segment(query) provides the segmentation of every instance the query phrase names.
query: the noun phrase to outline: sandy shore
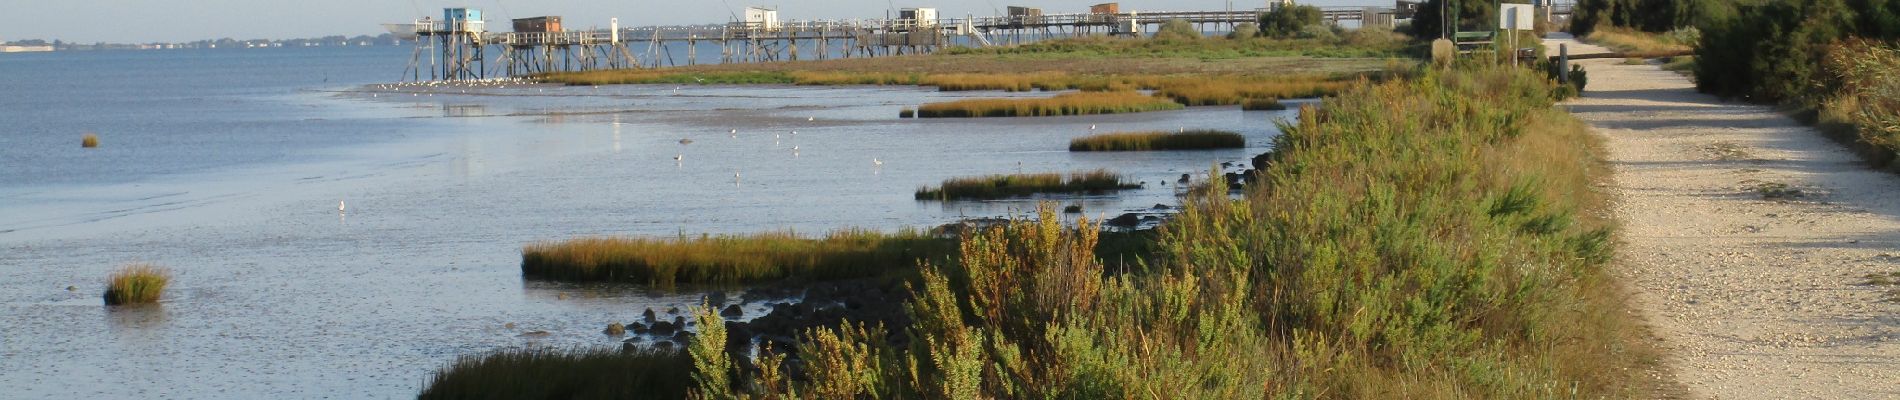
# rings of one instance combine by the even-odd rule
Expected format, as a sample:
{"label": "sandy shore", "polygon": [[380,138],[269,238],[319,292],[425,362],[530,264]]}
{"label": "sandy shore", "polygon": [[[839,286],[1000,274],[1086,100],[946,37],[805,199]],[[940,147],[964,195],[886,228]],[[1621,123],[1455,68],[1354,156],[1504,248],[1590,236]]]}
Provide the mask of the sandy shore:
{"label": "sandy shore", "polygon": [[[1636,304],[1662,339],[1670,368],[1695,398],[1861,398],[1900,398],[1900,303],[1881,301],[1887,289],[1866,284],[1868,274],[1900,271],[1900,176],[1867,168],[1844,148],[1812,130],[1765,107],[1722,101],[1696,92],[1690,80],[1652,65],[1622,65],[1623,59],[1582,61],[1590,75],[1586,95],[1565,105],[1607,139],[1622,230],[1622,272],[1637,294]],[[1566,39],[1549,39],[1546,44],[1568,43],[1573,55],[1607,50]]]}

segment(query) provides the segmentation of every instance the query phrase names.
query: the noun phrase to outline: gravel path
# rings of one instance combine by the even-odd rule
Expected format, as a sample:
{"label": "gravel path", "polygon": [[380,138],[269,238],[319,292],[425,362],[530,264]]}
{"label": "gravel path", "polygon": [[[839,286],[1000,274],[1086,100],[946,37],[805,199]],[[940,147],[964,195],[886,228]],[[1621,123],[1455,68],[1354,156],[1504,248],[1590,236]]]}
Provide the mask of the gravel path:
{"label": "gravel path", "polygon": [[[1565,105],[1607,139],[1622,230],[1622,273],[1635,290],[1637,305],[1662,339],[1670,368],[1696,399],[1794,398],[1853,399],[1900,398],[1900,303],[1882,300],[1895,287],[1870,285],[1868,274],[1900,272],[1900,176],[1867,168],[1852,154],[1819,133],[1765,107],[1726,102],[1696,92],[1687,78],[1651,65],[1622,65],[1622,59],[1580,61],[1590,73],[1585,96]],[[1553,36],[1546,45],[1569,44],[1572,54],[1604,52],[1603,48]]]}

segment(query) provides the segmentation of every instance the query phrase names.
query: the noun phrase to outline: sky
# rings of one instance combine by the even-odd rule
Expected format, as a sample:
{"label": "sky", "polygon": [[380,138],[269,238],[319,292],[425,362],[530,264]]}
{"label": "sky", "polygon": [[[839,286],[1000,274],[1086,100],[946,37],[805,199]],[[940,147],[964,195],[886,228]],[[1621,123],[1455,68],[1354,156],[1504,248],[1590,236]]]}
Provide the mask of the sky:
{"label": "sky", "polygon": [[[491,23],[502,23],[508,19],[549,15],[562,16],[569,29],[608,26],[609,18],[618,17],[624,26],[724,23],[747,5],[777,6],[782,20],[883,18],[888,9],[914,7],[937,7],[942,18],[997,15],[1008,5],[1040,7],[1050,14],[1084,12],[1088,5],[1109,0],[718,0],[540,0],[300,0],[0,0],[0,41],[31,39],[124,43],[179,42],[229,37],[236,39],[280,39],[385,33],[381,23],[406,22],[428,14],[439,18],[443,7],[471,7],[483,9]],[[1197,11],[1226,9],[1227,0],[1120,0],[1122,11]],[[1306,0],[1299,3],[1323,6],[1391,6],[1391,0]],[[1266,0],[1233,1],[1233,9],[1261,8]]]}

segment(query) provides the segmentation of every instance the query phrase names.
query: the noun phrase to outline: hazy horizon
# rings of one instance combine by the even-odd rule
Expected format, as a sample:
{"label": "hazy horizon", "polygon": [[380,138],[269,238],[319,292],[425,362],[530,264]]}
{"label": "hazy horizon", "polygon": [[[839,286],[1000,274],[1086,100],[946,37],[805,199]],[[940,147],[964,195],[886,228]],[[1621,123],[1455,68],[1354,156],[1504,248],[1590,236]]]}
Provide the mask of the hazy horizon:
{"label": "hazy horizon", "polygon": [[[0,41],[38,39],[85,43],[103,42],[120,43],[179,42],[221,38],[246,39],[281,39],[386,33],[379,24],[405,22],[421,16],[439,16],[443,7],[471,7],[483,9],[490,22],[545,15],[562,16],[569,28],[605,27],[615,16],[626,26],[702,24],[727,22],[732,14],[755,2],[742,1],[705,2],[695,5],[677,5],[648,1],[573,0],[526,2],[495,0],[453,1],[414,1],[338,0],[323,2],[232,0],[198,0],[187,2],[164,2],[125,0],[90,0],[56,1],[5,0],[0,13]],[[1040,7],[1051,13],[1076,13],[1105,0],[1033,1],[986,0],[884,1],[858,0],[848,1],[780,0],[767,5],[777,7],[783,20],[882,18],[887,10],[910,7],[937,7],[944,18],[995,15],[1009,5]],[[1178,1],[1120,1],[1123,10],[1193,10],[1246,9],[1262,7],[1267,0],[1238,1],[1212,0]],[[1313,0],[1300,3],[1324,6],[1391,6],[1391,1],[1361,0]]]}

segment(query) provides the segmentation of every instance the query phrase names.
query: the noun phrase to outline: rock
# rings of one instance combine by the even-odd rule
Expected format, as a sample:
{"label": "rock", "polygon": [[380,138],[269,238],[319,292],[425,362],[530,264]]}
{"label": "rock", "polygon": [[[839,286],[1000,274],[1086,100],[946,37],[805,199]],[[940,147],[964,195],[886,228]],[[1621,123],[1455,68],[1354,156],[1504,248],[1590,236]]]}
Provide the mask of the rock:
{"label": "rock", "polygon": [[1191,174],[1183,173],[1177,182],[1183,184],[1191,182]]}
{"label": "rock", "polygon": [[1083,210],[1082,206],[1078,204],[1073,205],[1069,205],[1064,208],[1064,213],[1074,214],[1081,213]]}
{"label": "rock", "polygon": [[550,332],[543,330],[535,330],[520,334],[519,337],[538,338],[550,336],[551,334]]}
{"label": "rock", "polygon": [[1133,213],[1126,213],[1105,222],[1110,226],[1127,227],[1133,227],[1140,223],[1140,216]]}
{"label": "rock", "polygon": [[720,313],[722,317],[731,318],[739,318],[743,317],[743,311],[739,305],[736,304],[728,306]]}
{"label": "rock", "polygon": [[680,314],[681,310],[676,306],[672,307],[669,307],[667,311],[668,315],[675,315]]}
{"label": "rock", "polygon": [[709,293],[705,296],[707,304],[713,307],[724,307],[728,301],[728,295],[723,291],[715,291]]}
{"label": "rock", "polygon": [[1157,203],[1151,208],[1154,210],[1168,210],[1172,208],[1173,207],[1167,206],[1169,205]]}
{"label": "rock", "polygon": [[623,324],[615,322],[616,323],[610,323],[603,331],[604,334],[614,336],[620,336],[626,334],[626,329]]}
{"label": "rock", "polygon": [[653,345],[654,349],[669,350],[674,347],[674,343],[670,341],[656,341]]}
{"label": "rock", "polygon": [[653,325],[650,330],[650,333],[657,335],[665,336],[673,334],[679,327],[668,321],[662,321]]}
{"label": "rock", "polygon": [[69,286],[65,289],[68,291],[75,291],[77,290],[76,286]]}
{"label": "rock", "polygon": [[504,324],[504,328],[507,329],[514,329],[516,325],[511,322],[509,322]]}
{"label": "rock", "polygon": [[654,323],[657,319],[656,314],[651,308],[647,308],[642,315],[642,321],[648,324]]}

